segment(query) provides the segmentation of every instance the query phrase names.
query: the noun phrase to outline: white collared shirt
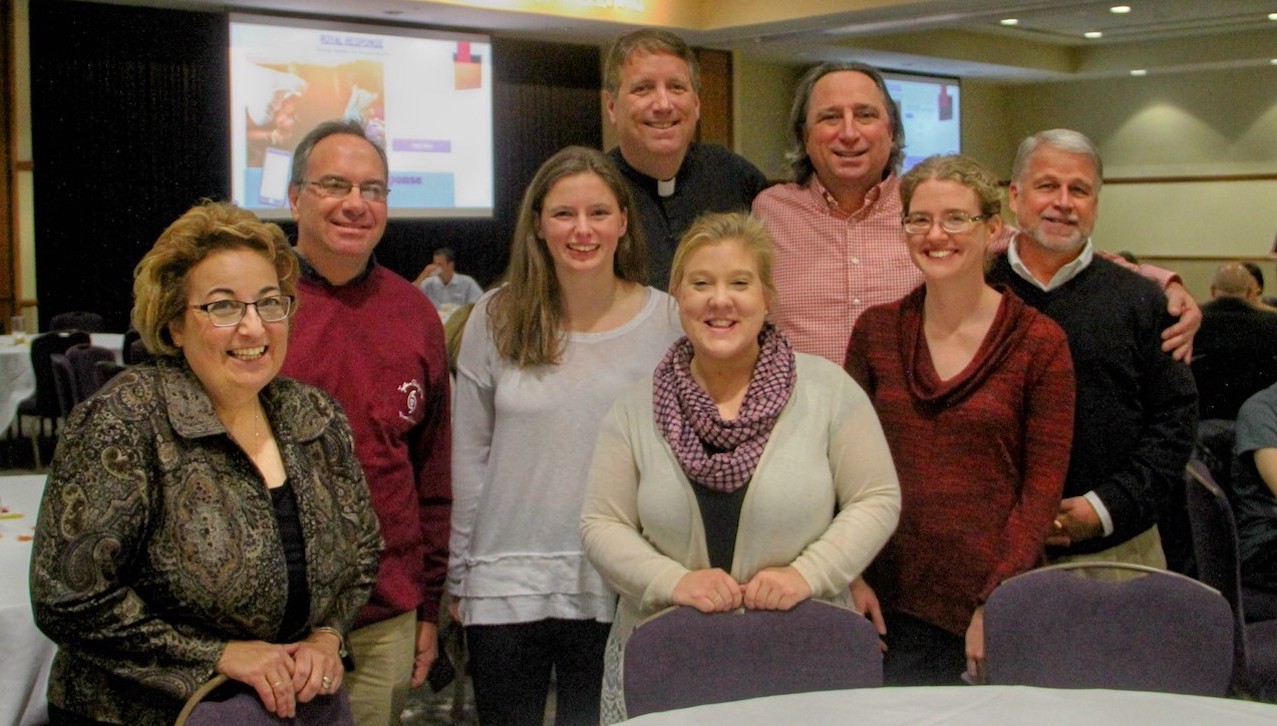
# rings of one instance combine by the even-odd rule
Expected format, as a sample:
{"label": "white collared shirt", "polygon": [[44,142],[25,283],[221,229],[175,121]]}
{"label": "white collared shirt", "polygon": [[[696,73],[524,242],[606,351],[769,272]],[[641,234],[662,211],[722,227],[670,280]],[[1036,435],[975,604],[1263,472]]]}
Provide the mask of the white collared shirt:
{"label": "white collared shirt", "polygon": [[1094,256],[1093,246],[1090,238],[1087,239],[1079,255],[1074,259],[1059,269],[1048,283],[1043,284],[1032,273],[1023,262],[1018,253],[1018,244],[1019,238],[1018,234],[1008,247],[1008,260],[1012,269],[1021,277],[1042,290],[1048,292],[1055,290],[1070,281],[1090,265]]}

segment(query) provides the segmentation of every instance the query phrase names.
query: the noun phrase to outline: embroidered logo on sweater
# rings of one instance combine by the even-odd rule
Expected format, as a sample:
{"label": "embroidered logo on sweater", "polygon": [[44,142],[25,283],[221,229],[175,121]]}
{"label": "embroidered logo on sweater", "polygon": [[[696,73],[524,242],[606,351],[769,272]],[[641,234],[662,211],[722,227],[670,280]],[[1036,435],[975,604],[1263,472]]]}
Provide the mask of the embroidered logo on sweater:
{"label": "embroidered logo on sweater", "polygon": [[399,416],[406,421],[416,424],[420,417],[418,412],[424,403],[425,393],[423,386],[414,378],[401,384],[398,388],[400,392],[405,394],[405,400],[403,406],[399,412]]}

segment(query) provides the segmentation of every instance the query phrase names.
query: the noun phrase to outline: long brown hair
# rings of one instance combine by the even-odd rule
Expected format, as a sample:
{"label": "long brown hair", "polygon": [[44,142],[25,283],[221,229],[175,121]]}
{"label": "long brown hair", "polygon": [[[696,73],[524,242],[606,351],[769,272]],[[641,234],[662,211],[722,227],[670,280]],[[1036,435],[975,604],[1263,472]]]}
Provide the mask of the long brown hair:
{"label": "long brown hair", "polygon": [[505,282],[488,303],[489,325],[498,354],[521,367],[558,364],[563,344],[563,303],[552,257],[545,242],[537,234],[538,222],[546,195],[563,178],[585,173],[595,174],[612,190],[621,211],[627,218],[626,232],[619,238],[613,264],[613,273],[617,278],[642,285],[646,284],[646,247],[635,215],[633,198],[628,186],[611,162],[598,150],[571,145],[559,151],[542,164],[525,192],[511,245],[510,261],[503,278]]}

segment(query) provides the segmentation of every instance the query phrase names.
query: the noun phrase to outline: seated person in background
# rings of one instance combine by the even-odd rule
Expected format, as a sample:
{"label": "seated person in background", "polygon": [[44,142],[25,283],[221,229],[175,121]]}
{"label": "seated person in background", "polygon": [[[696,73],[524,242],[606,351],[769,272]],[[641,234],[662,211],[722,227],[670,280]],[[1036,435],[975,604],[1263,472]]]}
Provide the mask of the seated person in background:
{"label": "seated person in background", "polygon": [[1221,265],[1216,271],[1211,284],[1212,300],[1202,306],[1203,322],[1196,338],[1194,358],[1191,365],[1199,395],[1199,415],[1201,419],[1234,419],[1243,402],[1252,395],[1277,382],[1277,313],[1258,308],[1259,285],[1247,267],[1240,263],[1231,262]]}
{"label": "seated person in background", "polygon": [[128,368],[71,416],[51,466],[35,535],[31,572],[31,596],[36,623],[59,647],[48,683],[52,723],[171,724],[192,692],[217,673],[257,695],[268,712],[285,719],[313,699],[329,697],[342,688],[344,635],[374,583],[382,541],[345,416],[335,402],[320,390],[277,375],[287,351],[298,266],[281,229],[231,205],[208,203],[191,209],[165,230],[135,270],[133,322],[157,362]]}
{"label": "seated person in background", "polygon": [[1049,317],[1026,305],[1004,286],[993,288],[983,279],[989,243],[1003,229],[996,176],[965,156],[936,156],[923,161],[902,177],[900,187],[904,208],[904,242],[925,283],[900,301],[870,308],[858,320],[847,351],[846,368],[872,399],[891,448],[901,485],[902,511],[896,533],[852,590],[858,609],[871,616],[888,645],[883,666],[887,685],[960,685],[962,672],[979,683],[984,677],[983,602],[1002,581],[1042,563],[1045,537],[1059,505],[1072,437],[1074,380],[1066,335]]}
{"label": "seated person in background", "polygon": [[434,251],[432,262],[426,266],[414,282],[428,297],[445,320],[460,306],[477,302],[482,295],[482,289],[473,277],[455,272],[455,252],[450,248],[440,248]]}
{"label": "seated person in background", "polygon": [[771,243],[762,224],[743,214],[706,215],[693,224],[674,256],[670,281],[686,335],[672,346],[651,377],[623,393],[605,419],[591,468],[581,527],[587,556],[620,597],[605,659],[603,720],[611,723],[625,718],[620,668],[626,640],[638,621],[670,605],[690,606],[708,614],[740,608],[786,610],[811,597],[846,604],[850,582],[863,570],[894,530],[900,510],[899,487],[889,451],[873,408],[861,389],[837,367],[817,357],[794,353],[788,342],[765,318],[774,298]]}
{"label": "seated person in background", "polygon": [[1249,272],[1256,282],[1256,288],[1253,302],[1261,309],[1273,312],[1277,312],[1277,298],[1264,295],[1265,279],[1262,269],[1257,263],[1250,261],[1245,261],[1240,264]]}
{"label": "seated person in background", "polygon": [[1251,621],[1277,618],[1277,384],[1255,394],[1241,406],[1236,422],[1234,451],[1230,481],[1231,485],[1230,499],[1237,521],[1242,582],[1248,590],[1245,594],[1246,618]]}

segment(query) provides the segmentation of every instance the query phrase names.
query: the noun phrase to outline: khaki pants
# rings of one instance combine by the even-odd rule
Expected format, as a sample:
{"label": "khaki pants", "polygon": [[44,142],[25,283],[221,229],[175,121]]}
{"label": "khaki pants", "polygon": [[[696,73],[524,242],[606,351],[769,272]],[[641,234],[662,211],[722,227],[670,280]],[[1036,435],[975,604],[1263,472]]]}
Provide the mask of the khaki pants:
{"label": "khaki pants", "polygon": [[[1156,525],[1131,539],[1106,550],[1093,553],[1064,556],[1051,560],[1051,564],[1061,564],[1075,562],[1090,562],[1105,563],[1116,562],[1137,564],[1165,570],[1167,565],[1158,530]],[[1074,574],[1096,580],[1111,581],[1119,581],[1139,578],[1143,573],[1132,571],[1113,569],[1111,570],[1076,570]]]}
{"label": "khaki pants", "polygon": [[416,613],[411,611],[386,620],[368,625],[352,631],[347,638],[347,646],[355,662],[356,669],[346,674],[344,683],[349,695],[356,724],[360,726],[399,726],[409,690],[415,654],[416,626]]}

